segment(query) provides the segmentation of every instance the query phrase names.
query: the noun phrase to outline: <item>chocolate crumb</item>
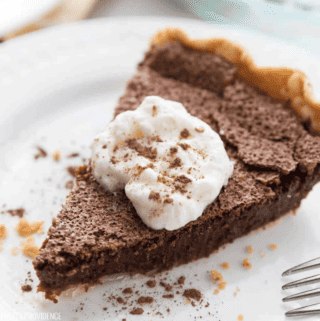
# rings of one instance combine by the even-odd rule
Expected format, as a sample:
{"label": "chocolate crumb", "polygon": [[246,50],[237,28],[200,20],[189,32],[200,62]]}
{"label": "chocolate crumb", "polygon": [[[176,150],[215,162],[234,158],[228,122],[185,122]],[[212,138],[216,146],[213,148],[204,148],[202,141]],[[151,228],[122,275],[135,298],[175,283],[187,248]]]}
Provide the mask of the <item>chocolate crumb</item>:
{"label": "chocolate crumb", "polygon": [[126,288],[121,292],[124,294],[132,294],[133,292],[132,288]]}
{"label": "chocolate crumb", "polygon": [[170,299],[174,298],[174,294],[166,294],[161,297],[165,298]]}
{"label": "chocolate crumb", "polygon": [[183,296],[187,298],[188,299],[194,299],[198,301],[202,298],[202,294],[199,290],[195,289],[186,289],[183,294]]}
{"label": "chocolate crumb", "polygon": [[219,283],[223,281],[223,277],[221,273],[215,270],[211,270],[210,273],[211,271],[211,277],[214,283]]}
{"label": "chocolate crumb", "polygon": [[25,292],[31,292],[32,290],[32,289],[31,285],[29,285],[25,284],[27,285],[22,285],[21,288],[22,291]]}
{"label": "chocolate crumb", "polygon": [[147,286],[150,288],[154,288],[156,285],[156,281],[152,280],[150,280],[146,282]]}
{"label": "chocolate crumb", "polygon": [[20,216],[18,217],[22,218],[25,212],[25,209],[23,208],[20,208],[16,209],[11,209],[6,211],[12,216]]}
{"label": "chocolate crumb", "polygon": [[107,144],[105,144],[101,147],[104,149],[108,148],[107,147]]}
{"label": "chocolate crumb", "polygon": [[103,310],[106,311],[107,311],[107,307],[104,307]]}
{"label": "chocolate crumb", "polygon": [[144,313],[144,310],[141,308],[135,308],[129,312],[131,313],[129,314],[134,315],[140,315]]}
{"label": "chocolate crumb", "polygon": [[34,155],[34,158],[37,159],[41,157],[43,158],[47,157],[47,153],[44,149],[39,146],[37,146],[38,152],[38,153]]}
{"label": "chocolate crumb", "polygon": [[72,189],[74,185],[74,182],[71,180],[70,180],[66,182],[65,187],[65,188],[70,189]]}
{"label": "chocolate crumb", "polygon": [[160,284],[163,288],[164,286],[166,291],[171,291],[172,290],[172,286],[162,281],[161,280]]}
{"label": "chocolate crumb", "polygon": [[74,166],[70,166],[66,168],[66,169],[71,176],[75,177],[76,175],[76,168],[78,167]]}
{"label": "chocolate crumb", "polygon": [[138,303],[142,305],[145,304],[150,304],[154,302],[154,299],[151,297],[145,297],[144,296],[140,297],[137,301]]}
{"label": "chocolate crumb", "polygon": [[181,138],[185,139],[189,137],[190,135],[190,131],[189,133],[188,129],[184,128],[186,129],[183,129],[180,133],[180,139],[183,139]]}
{"label": "chocolate crumb", "polygon": [[69,158],[74,158],[79,156],[79,153],[72,153],[67,156]]}
{"label": "chocolate crumb", "polygon": [[184,285],[186,279],[185,276],[180,276],[178,279],[178,284],[183,285]]}

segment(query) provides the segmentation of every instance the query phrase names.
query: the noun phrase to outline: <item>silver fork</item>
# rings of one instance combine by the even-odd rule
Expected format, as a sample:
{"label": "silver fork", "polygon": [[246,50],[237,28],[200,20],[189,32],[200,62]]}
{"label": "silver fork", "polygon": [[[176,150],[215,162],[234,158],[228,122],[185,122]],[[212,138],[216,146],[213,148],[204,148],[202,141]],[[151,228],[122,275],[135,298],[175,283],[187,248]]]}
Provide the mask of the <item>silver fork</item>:
{"label": "silver fork", "polygon": [[[317,303],[292,310],[284,314],[288,317],[300,316],[307,315],[316,315],[320,314],[320,303]],[[296,273],[302,272],[313,269],[320,268],[320,257],[298,265],[284,272],[283,272],[282,276],[287,276]],[[296,287],[313,284],[320,282],[320,274],[309,277],[296,281],[285,284],[282,288],[284,290],[291,288]],[[320,287],[310,290],[309,290],[292,295],[283,298],[283,302],[285,302],[302,299],[309,298],[317,296],[320,296]],[[319,309],[314,309],[315,306],[319,306]]]}

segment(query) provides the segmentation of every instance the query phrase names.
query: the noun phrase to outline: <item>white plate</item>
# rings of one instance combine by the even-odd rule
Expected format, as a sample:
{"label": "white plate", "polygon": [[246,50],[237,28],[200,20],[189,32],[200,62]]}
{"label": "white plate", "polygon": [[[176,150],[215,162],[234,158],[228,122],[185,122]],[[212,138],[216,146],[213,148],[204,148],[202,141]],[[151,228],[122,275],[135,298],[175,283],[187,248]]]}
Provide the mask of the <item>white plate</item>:
{"label": "white plate", "polygon": [[[145,18],[110,18],[57,27],[34,33],[3,44],[0,48],[1,113],[0,126],[0,185],[1,204],[6,202],[6,209],[24,207],[29,220],[45,220],[44,229],[48,229],[69,191],[63,187],[70,178],[65,170],[68,165],[81,164],[81,158],[67,159],[66,154],[79,151],[82,157],[90,157],[89,145],[93,137],[103,129],[110,120],[118,98],[124,91],[126,81],[130,78],[148,45],[148,40],[157,30],[166,26],[180,26],[194,37],[223,36],[245,45],[260,65],[277,65],[300,66],[312,76],[320,62],[305,52],[273,40],[265,36],[238,29],[221,28],[200,22],[183,19]],[[21,293],[20,287],[31,270],[35,285],[38,281],[33,272],[31,261],[20,254],[12,257],[11,248],[23,241],[13,229],[19,219],[8,214],[0,214],[0,221],[8,226],[9,236],[3,243],[4,250],[0,254],[1,287],[0,292],[0,321],[5,312],[8,320],[24,320],[39,319],[39,313],[60,313],[61,320],[151,320],[162,320],[161,316],[153,315],[153,311],[160,311],[166,320],[190,320],[202,316],[202,320],[237,320],[238,315],[243,314],[245,320],[260,321],[285,320],[284,311],[317,301],[313,300],[283,304],[281,299],[295,291],[281,291],[281,285],[298,277],[280,277],[283,271],[299,263],[319,256],[319,234],[320,226],[318,208],[320,189],[319,184],[303,202],[296,216],[288,215],[275,226],[239,239],[217,254],[170,271],[167,277],[169,283],[181,275],[185,275],[194,288],[201,290],[205,301],[210,303],[210,307],[198,309],[185,302],[181,295],[175,295],[175,301],[161,299],[164,289],[157,287],[157,293],[140,286],[149,278],[140,277],[98,286],[76,298],[61,297],[59,304],[53,304],[38,293]],[[120,295],[119,288],[134,285],[141,295],[151,294],[157,301],[152,307],[144,307],[145,313],[138,317],[132,316],[118,306],[114,307],[107,299],[109,295]],[[213,294],[214,286],[209,280],[207,272],[215,268],[222,272],[228,284],[226,288],[217,295]],[[35,161],[36,145],[44,146],[50,157]],[[242,260],[248,255],[253,266],[249,272],[241,266]],[[56,150],[61,150],[62,161],[55,163],[50,155]],[[255,252],[251,256],[244,251],[246,245],[253,245]],[[221,262],[230,262],[230,271],[221,270]],[[35,235],[36,242],[39,246],[46,235]],[[278,249],[274,252],[268,248],[271,243],[278,244]],[[75,312],[81,302],[85,303],[82,311]],[[319,89],[319,81],[314,77],[314,85]],[[238,286],[240,290],[237,296],[232,295]],[[31,313],[28,317],[23,319],[23,313]],[[266,254],[262,258],[260,251]],[[172,311],[168,315],[167,307]],[[107,312],[102,307],[109,307]]]}
{"label": "white plate", "polygon": [[27,24],[36,21],[43,15],[53,8],[58,5],[61,0],[0,0],[0,35],[14,30]]}

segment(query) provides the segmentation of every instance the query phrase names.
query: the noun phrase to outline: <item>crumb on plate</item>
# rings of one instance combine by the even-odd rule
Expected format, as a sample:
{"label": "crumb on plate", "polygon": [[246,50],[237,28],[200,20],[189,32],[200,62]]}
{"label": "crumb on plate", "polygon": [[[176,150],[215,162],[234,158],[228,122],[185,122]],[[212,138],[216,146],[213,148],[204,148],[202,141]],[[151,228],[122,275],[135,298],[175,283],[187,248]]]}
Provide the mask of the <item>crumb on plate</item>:
{"label": "crumb on plate", "polygon": [[58,150],[54,152],[52,156],[54,161],[58,162],[60,159],[60,150],[59,152]]}
{"label": "crumb on plate", "polygon": [[39,253],[39,248],[34,243],[34,237],[32,236],[28,236],[25,242],[21,242],[22,248],[22,250],[23,254],[34,259]]}
{"label": "crumb on plate", "polygon": [[254,253],[254,250],[252,246],[246,246],[246,252],[250,254]]}
{"label": "crumb on plate", "polygon": [[251,269],[252,268],[252,264],[249,262],[249,258],[247,257],[243,260],[242,264],[244,268],[245,267],[247,269]]}
{"label": "crumb on plate", "polygon": [[20,250],[19,247],[13,247],[11,250],[11,254],[13,255],[17,255]]}
{"label": "crumb on plate", "polygon": [[273,251],[277,249],[277,245],[275,244],[270,244],[270,249]]}
{"label": "crumb on plate", "polygon": [[15,229],[18,233],[20,236],[25,237],[29,236],[35,233],[37,233],[41,234],[44,232],[42,226],[44,223],[44,221],[37,221],[30,223],[26,220],[28,219],[22,217],[19,221],[18,225],[15,228]]}

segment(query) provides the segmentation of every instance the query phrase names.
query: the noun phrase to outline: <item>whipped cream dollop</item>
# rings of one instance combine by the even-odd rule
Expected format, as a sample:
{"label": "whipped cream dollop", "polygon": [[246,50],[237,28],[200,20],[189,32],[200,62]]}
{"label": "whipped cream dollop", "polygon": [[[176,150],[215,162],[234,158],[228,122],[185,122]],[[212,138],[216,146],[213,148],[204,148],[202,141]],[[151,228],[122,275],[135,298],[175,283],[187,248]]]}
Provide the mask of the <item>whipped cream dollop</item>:
{"label": "whipped cream dollop", "polygon": [[233,171],[233,163],[229,159],[223,144],[218,134],[208,125],[199,119],[190,115],[180,103],[163,99],[156,96],[150,96],[145,98],[141,105],[134,111],[127,111],[120,114],[112,121],[107,129],[95,138],[92,147],[93,174],[96,180],[109,191],[114,192],[124,190],[144,223],[151,228],[173,230],[178,229],[201,216],[206,206],[215,200],[224,184],[225,186]]}

